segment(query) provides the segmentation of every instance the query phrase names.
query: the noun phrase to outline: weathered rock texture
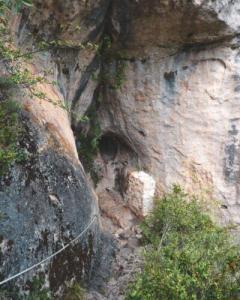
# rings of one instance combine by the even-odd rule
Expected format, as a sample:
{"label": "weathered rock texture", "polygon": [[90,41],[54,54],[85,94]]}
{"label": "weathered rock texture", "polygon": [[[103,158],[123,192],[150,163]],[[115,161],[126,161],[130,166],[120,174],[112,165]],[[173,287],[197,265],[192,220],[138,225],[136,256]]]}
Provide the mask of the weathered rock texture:
{"label": "weathered rock texture", "polygon": [[111,31],[114,39],[113,48],[120,54],[120,58],[107,62],[107,67],[113,75],[119,73],[119,60],[124,61],[123,83],[117,91],[111,84],[106,84],[103,94],[103,100],[99,112],[102,129],[126,140],[138,157],[138,166],[154,176],[158,183],[158,194],[175,183],[179,183],[191,191],[203,193],[205,197],[220,200],[227,209],[223,209],[224,219],[239,224],[239,146],[239,36],[239,1],[222,1],[115,1],[112,8]]}
{"label": "weathered rock texture", "polygon": [[[94,153],[90,172],[93,178],[106,228],[117,231],[119,227],[131,227],[136,221],[136,213],[128,202],[127,191],[131,190],[129,174],[141,170],[151,175],[157,183],[156,196],[160,194],[174,183],[179,183],[191,192],[199,193],[207,199],[221,200],[222,206],[222,221],[240,224],[240,173],[239,144],[240,108],[239,104],[240,90],[240,2],[236,0],[108,0],[36,1],[34,9],[24,11],[14,23],[17,44],[24,49],[36,50],[39,39],[43,39],[50,43],[57,40],[52,49],[35,55],[30,68],[37,73],[48,67],[53,71],[48,77],[57,81],[58,85],[51,87],[46,84],[39,86],[47,95],[70,108],[71,116],[61,108],[45,101],[22,99],[25,109],[24,120],[28,133],[22,145],[29,151],[31,160],[25,165],[15,167],[1,185],[1,209],[6,215],[6,219],[1,220],[2,250],[1,274],[5,277],[28,266],[56,250],[59,245],[78,235],[98,209],[77,154],[75,139],[80,150],[83,144],[82,136],[93,141],[99,140],[99,151],[88,152]],[[57,290],[66,279],[83,277],[83,269],[90,272],[99,237],[98,224],[86,237],[64,257],[61,256],[49,266],[47,274],[52,288]],[[91,118],[84,121],[80,118],[86,114]],[[58,268],[66,263],[66,268]],[[101,130],[100,136],[96,129]]]}
{"label": "weathered rock texture", "polygon": [[[88,183],[82,166],[79,160],[69,114],[63,106],[70,107],[75,105],[79,97],[84,97],[81,91],[86,85],[90,75],[88,69],[91,64],[95,67],[94,57],[97,51],[90,47],[87,51],[85,46],[88,41],[97,40],[102,30],[102,25],[107,6],[107,1],[92,1],[91,3],[83,1],[40,1],[36,1],[33,8],[24,10],[21,15],[13,17],[11,29],[16,39],[16,44],[25,52],[33,52],[33,59],[26,63],[26,68],[30,69],[34,75],[44,75],[50,83],[53,79],[59,84],[39,83],[36,88],[40,92],[44,92],[46,99],[42,100],[32,96],[28,91],[23,93],[21,89],[14,91],[17,100],[21,101],[23,109],[21,117],[25,133],[23,140],[19,141],[19,145],[28,154],[27,161],[21,164],[16,164],[6,175],[1,178],[0,195],[0,281],[26,269],[48,257],[78,236],[95,217],[94,222],[86,233],[74,244],[41,266],[19,277],[3,287],[11,289],[17,283],[23,290],[31,285],[25,285],[27,279],[31,280],[34,275],[45,274],[45,283],[54,293],[59,300],[67,284],[73,280],[90,282],[92,271],[98,263],[101,237],[101,231],[99,227],[98,210],[96,196]],[[72,44],[63,46],[53,47],[52,40],[71,39]],[[38,43],[44,39],[50,46],[46,51],[38,51]],[[90,103],[91,95],[85,99]],[[84,105],[83,112],[87,109],[88,104]],[[76,40],[78,45],[72,45]],[[1,72],[5,69],[2,65]]]}
{"label": "weathered rock texture", "polygon": [[144,217],[148,215],[151,211],[153,209],[155,190],[156,185],[155,181],[151,176],[146,173],[142,171],[138,172],[137,171],[130,173],[128,177],[128,187],[126,191],[126,196],[125,196],[127,203],[129,207],[134,213],[140,217]]}

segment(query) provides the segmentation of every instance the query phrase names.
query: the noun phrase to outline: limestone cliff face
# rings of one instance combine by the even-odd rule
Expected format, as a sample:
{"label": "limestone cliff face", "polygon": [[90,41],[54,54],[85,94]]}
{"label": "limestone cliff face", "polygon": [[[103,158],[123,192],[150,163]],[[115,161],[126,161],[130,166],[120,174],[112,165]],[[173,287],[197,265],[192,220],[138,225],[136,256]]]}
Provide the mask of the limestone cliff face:
{"label": "limestone cliff face", "polygon": [[[102,21],[105,15],[105,10],[103,1],[88,3],[84,1],[60,1],[35,1],[32,9],[24,9],[20,15],[14,15],[11,22],[11,29],[15,38],[15,44],[24,52],[33,52],[33,59],[26,62],[25,66],[35,75],[43,75],[48,81],[37,84],[36,90],[44,93],[46,99],[40,99],[21,89],[14,91],[14,98],[20,101],[22,106],[21,121],[24,128],[24,136],[19,145],[27,154],[26,162],[14,166],[1,178],[0,195],[0,281],[16,274],[30,267],[46,258],[66,245],[80,234],[94,218],[94,221],[87,232],[75,243],[59,254],[39,267],[21,276],[2,287],[11,290],[15,283],[23,289],[28,289],[27,280],[31,281],[33,276],[44,274],[46,283],[59,300],[68,282],[75,281],[89,281],[93,270],[98,262],[101,233],[99,226],[99,215],[96,197],[86,178],[84,170],[79,160],[74,137],[71,127],[70,114],[67,109],[72,103],[66,103],[66,99],[72,99],[79,94],[78,89],[88,81],[89,75],[84,75],[95,54],[94,49],[80,51],[79,44],[83,44],[90,40],[91,33],[97,39],[102,29]],[[53,47],[50,42],[62,39],[62,34],[67,40],[70,35],[73,44],[76,39],[78,46],[73,45],[60,47]],[[49,45],[45,51],[39,51],[37,43],[43,40]],[[79,32],[75,27],[83,29],[84,33],[73,35],[71,30]],[[83,109],[83,113],[91,101],[91,94]],[[67,26],[60,30],[61,23]],[[3,72],[5,65],[3,64],[0,71]],[[57,84],[48,84],[54,80]],[[70,75],[73,69],[75,74]]]}
{"label": "limestone cliff face", "polygon": [[[224,221],[229,220],[239,224],[239,104],[239,5],[239,1],[217,1],[115,1],[112,8],[112,16],[110,30],[113,36],[115,50],[120,52],[125,64],[123,85],[117,90],[110,85],[105,86],[103,100],[99,112],[103,131],[113,133],[126,141],[137,155],[139,167],[144,169],[155,177],[158,183],[158,194],[175,183],[179,183],[191,191],[204,193],[204,197],[220,200],[227,208],[222,211]],[[108,63],[107,67],[114,74],[119,73],[118,60]]]}
{"label": "limestone cliff face", "polygon": [[[96,138],[89,133],[96,131],[96,121],[101,133],[97,133],[100,151],[95,151],[92,166],[96,180],[95,187],[103,214],[107,215],[109,207],[114,207],[123,201],[125,206],[118,214],[110,217],[123,226],[135,217],[134,213],[126,210],[126,191],[132,189],[127,186],[128,173],[143,170],[152,176],[157,182],[156,195],[160,194],[174,183],[179,183],[191,191],[202,193],[208,199],[219,199],[224,205],[222,211],[223,222],[232,221],[239,225],[240,207],[239,180],[240,172],[239,151],[240,135],[239,131],[240,121],[239,93],[240,89],[240,54],[239,50],[240,4],[239,0],[114,0],[35,1],[33,8],[23,10],[20,16],[14,18],[12,29],[15,33],[17,45],[23,50],[31,49],[35,53],[38,40],[44,40],[55,46],[43,52],[37,52],[28,67],[36,74],[51,69],[48,79],[57,81],[57,85],[40,84],[38,88],[46,93],[49,99],[53,99],[58,103],[20,96],[24,109],[22,118],[28,133],[22,144],[30,154],[27,165],[16,165],[7,177],[2,179],[0,192],[1,210],[7,217],[0,220],[1,265],[0,272],[2,278],[16,273],[57,250],[59,246],[77,236],[98,211],[96,198],[81,164],[84,159],[81,153],[82,137]],[[52,288],[56,293],[64,282],[73,278],[79,279],[90,276],[97,253],[100,230],[97,222],[80,243],[46,266],[46,275]],[[91,117],[87,122],[81,119],[85,114]],[[62,107],[62,103],[69,108],[70,114]],[[78,158],[76,143],[81,150]]]}

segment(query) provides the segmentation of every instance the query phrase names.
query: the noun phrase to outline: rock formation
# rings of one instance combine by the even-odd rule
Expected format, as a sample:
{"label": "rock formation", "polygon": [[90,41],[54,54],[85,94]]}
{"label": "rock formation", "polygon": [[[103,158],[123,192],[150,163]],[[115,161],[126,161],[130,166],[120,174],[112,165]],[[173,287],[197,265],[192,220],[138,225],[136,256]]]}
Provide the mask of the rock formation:
{"label": "rock formation", "polygon": [[[153,176],[157,182],[157,194],[160,194],[174,183],[179,183],[190,191],[205,193],[204,197],[222,202],[227,208],[222,210],[224,222],[232,221],[239,225],[239,164],[238,159],[239,137],[239,111],[238,107],[239,93],[239,9],[240,3],[236,1],[154,1],[115,1],[112,7],[112,15],[109,27],[112,34],[114,52],[119,56],[107,63],[106,69],[114,76],[123,78],[121,88],[117,89],[110,83],[105,86],[98,114],[103,132],[110,132],[128,143],[131,149],[137,156],[137,166]],[[124,69],[121,72],[120,63],[124,63]]]}
{"label": "rock formation", "polygon": [[[26,133],[21,145],[28,153],[27,163],[14,165],[6,176],[1,178],[0,201],[0,210],[5,217],[0,219],[0,279],[6,278],[43,259],[77,236],[98,213],[99,205],[103,218],[103,227],[115,233],[121,228],[129,228],[136,222],[138,213],[131,205],[128,192],[134,193],[134,185],[127,174],[146,173],[156,181],[155,195],[159,196],[174,183],[179,183],[190,192],[200,193],[207,201],[218,202],[216,209],[220,211],[222,223],[231,222],[240,225],[240,179],[239,145],[240,108],[239,104],[240,80],[240,54],[239,50],[240,16],[240,2],[236,0],[63,0],[35,0],[32,8],[25,8],[11,20],[11,29],[15,38],[15,45],[23,51],[33,51],[33,58],[26,66],[35,74],[43,74],[47,79],[56,81],[56,85],[40,82],[37,87],[56,103],[35,97],[31,99],[19,90],[14,92],[23,107],[22,120]],[[92,270],[101,256],[98,252],[102,229],[97,220],[88,233],[74,246],[45,265],[43,269],[52,290],[60,296],[65,281],[90,279]],[[22,287],[35,272],[31,272],[16,281]],[[51,47],[39,52],[38,48],[41,41]]]}
{"label": "rock formation", "polygon": [[[71,32],[77,25],[86,24],[86,31],[76,36],[77,43],[84,43],[95,29],[101,31],[101,25],[105,12],[103,1],[95,2],[86,5],[84,1],[64,2],[60,5],[57,1],[36,1],[31,9],[24,9],[21,15],[14,15],[11,21],[11,29],[15,37],[15,44],[24,52],[30,52],[34,53],[32,61],[26,63],[26,67],[32,71],[33,75],[43,74],[50,81],[54,80],[58,83],[55,85],[44,82],[36,84],[38,91],[45,93],[47,100],[27,94],[21,90],[13,92],[22,104],[21,118],[24,129],[24,136],[19,143],[27,154],[27,159],[24,163],[16,164],[1,178],[0,205],[1,214],[0,225],[0,281],[16,274],[30,267],[51,255],[76,238],[87,226],[94,219],[93,223],[84,236],[61,253],[37,268],[3,286],[11,290],[16,284],[27,291],[29,284],[25,284],[28,278],[31,282],[32,277],[44,274],[46,284],[60,298],[65,287],[65,283],[70,282],[74,279],[78,281],[89,281],[93,269],[97,263],[101,233],[99,228],[98,209],[95,195],[86,178],[84,170],[79,160],[73,133],[71,127],[70,115],[64,107],[72,103],[66,104],[67,99],[74,99],[68,94],[68,85],[73,94],[81,93],[78,90],[85,78],[87,71],[83,68],[88,68],[95,54],[93,49],[85,53],[74,46],[51,47],[51,40],[61,40],[61,34],[65,34],[65,40],[69,34],[74,43],[74,38]],[[39,51],[38,41],[46,40],[50,46],[44,51]],[[59,26],[63,23],[68,28],[66,19],[74,27],[58,34]],[[69,78],[71,70],[75,70],[75,78]],[[80,57],[85,57],[83,61]]]}

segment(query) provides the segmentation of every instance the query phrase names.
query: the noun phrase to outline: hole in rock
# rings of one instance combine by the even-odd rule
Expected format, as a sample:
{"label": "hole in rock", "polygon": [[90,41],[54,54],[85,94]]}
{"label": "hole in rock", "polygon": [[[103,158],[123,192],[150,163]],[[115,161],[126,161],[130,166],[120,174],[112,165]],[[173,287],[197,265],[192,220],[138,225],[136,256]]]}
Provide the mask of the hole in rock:
{"label": "hole in rock", "polygon": [[100,153],[103,159],[109,161],[109,160],[113,160],[116,158],[119,148],[119,142],[116,137],[109,135],[105,135],[104,137],[103,135],[99,142],[99,147]]}
{"label": "hole in rock", "polygon": [[123,190],[125,190],[124,185],[125,187],[126,174],[132,169],[136,169],[137,164],[138,160],[137,155],[128,143],[121,137],[117,135],[111,133],[103,135],[99,143],[99,148],[100,154],[104,163],[106,167],[106,177],[111,178],[111,183],[108,187],[112,188],[117,191],[123,196]]}
{"label": "hole in rock", "polygon": [[124,162],[129,164],[134,165],[137,163],[137,155],[133,149],[131,147],[125,140],[125,139],[117,135],[110,133],[106,133],[108,134],[103,135],[100,140],[99,143],[99,151],[102,158],[105,162],[106,163],[110,161],[120,162]]}

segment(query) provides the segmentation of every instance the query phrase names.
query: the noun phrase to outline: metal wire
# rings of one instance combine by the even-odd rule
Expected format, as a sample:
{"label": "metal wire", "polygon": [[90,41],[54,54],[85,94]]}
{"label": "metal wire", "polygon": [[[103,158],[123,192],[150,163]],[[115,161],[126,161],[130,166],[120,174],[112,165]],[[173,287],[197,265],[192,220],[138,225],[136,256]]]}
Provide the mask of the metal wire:
{"label": "metal wire", "polygon": [[67,244],[57,251],[51,255],[41,261],[26,269],[0,282],[0,286],[14,279],[19,277],[24,274],[30,271],[43,264],[54,257],[62,252],[66,249],[71,245],[73,244],[83,236],[88,230],[94,222],[97,217],[97,215],[94,215],[92,219],[85,229],[75,238]]}

